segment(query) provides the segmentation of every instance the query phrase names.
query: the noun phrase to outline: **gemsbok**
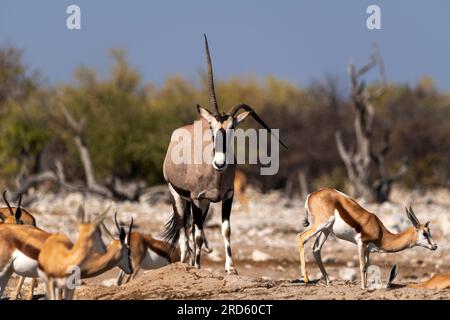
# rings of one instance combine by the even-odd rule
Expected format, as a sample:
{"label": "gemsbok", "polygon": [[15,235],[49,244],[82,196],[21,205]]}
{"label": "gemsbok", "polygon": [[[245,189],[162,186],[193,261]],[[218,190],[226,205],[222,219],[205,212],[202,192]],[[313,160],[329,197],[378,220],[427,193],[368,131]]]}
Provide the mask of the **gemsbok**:
{"label": "gemsbok", "polygon": [[[346,195],[334,189],[321,189],[308,195],[305,204],[306,214],[304,225],[307,229],[298,235],[298,241],[301,271],[304,283],[309,282],[304,254],[304,245],[308,240],[317,235],[313,248],[313,254],[326,284],[330,281],[321,260],[321,249],[330,233],[334,234],[337,238],[348,241],[357,245],[358,250],[361,280],[361,286],[364,290],[367,285],[367,268],[369,264],[369,256],[371,252],[397,252],[417,246],[423,247],[434,251],[438,248],[432,239],[429,227],[429,222],[421,224],[410,206],[406,211],[407,215],[413,226],[398,234],[391,233],[377,216],[361,207],[357,202]],[[313,216],[313,223],[310,227],[309,215]]]}
{"label": "gemsbok", "polygon": [[63,295],[66,300],[72,300],[75,289],[75,286],[68,286],[68,278],[77,270],[81,272],[86,263],[95,250],[95,244],[94,237],[101,223],[109,211],[109,206],[103,213],[98,216],[90,223],[86,222],[83,215],[79,218],[78,223],[79,234],[77,239],[74,244],[66,235],[61,233],[51,234],[44,242],[40,250],[38,257],[38,274],[46,283],[47,298],[51,300],[59,300]]}
{"label": "gemsbok", "polygon": [[[181,262],[187,262],[191,254],[187,232],[189,228],[192,214],[194,224],[192,237],[194,241],[193,247],[194,259],[190,259],[194,264],[196,268],[200,268],[201,249],[205,239],[203,226],[211,202],[222,202],[222,232],[226,254],[225,269],[228,274],[237,273],[233,262],[230,241],[230,216],[234,194],[233,185],[235,173],[235,161],[229,163],[228,159],[233,130],[250,115],[271,134],[270,129],[259,117],[251,107],[245,104],[239,104],[231,108],[228,113],[220,113],[217,102],[214,85],[211,59],[206,34],[204,37],[208,75],[209,89],[212,112],[198,105],[197,106],[200,117],[192,124],[176,129],[172,134],[163,165],[163,173],[173,199],[173,214],[164,229],[164,240],[168,240],[173,245],[179,240],[181,255]],[[189,150],[181,150],[181,157],[190,159],[199,157],[201,161],[178,161],[174,155],[179,155],[180,144],[184,144],[187,140],[190,146]],[[205,161],[202,154],[195,154],[198,145],[210,155],[210,160]],[[197,127],[201,132],[197,135]],[[282,141],[277,140],[285,147]],[[246,112],[239,113],[242,109]]]}
{"label": "gemsbok", "polygon": [[180,261],[180,253],[178,248],[174,248],[168,243],[164,241],[156,239],[149,235],[138,232],[132,232],[130,237],[131,263],[133,272],[126,277],[124,270],[120,270],[117,280],[117,284],[119,286],[128,282],[136,276],[141,269],[146,270],[156,269],[178,261]]}

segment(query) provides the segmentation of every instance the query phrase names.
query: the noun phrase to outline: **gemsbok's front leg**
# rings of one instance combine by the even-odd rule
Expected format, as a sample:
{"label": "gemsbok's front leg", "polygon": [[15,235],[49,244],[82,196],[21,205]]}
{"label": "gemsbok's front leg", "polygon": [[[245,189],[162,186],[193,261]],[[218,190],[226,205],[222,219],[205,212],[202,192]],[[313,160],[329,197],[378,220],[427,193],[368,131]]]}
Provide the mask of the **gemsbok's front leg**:
{"label": "gemsbok's front leg", "polygon": [[232,258],[232,254],[230,240],[231,232],[230,221],[230,217],[233,199],[233,196],[230,197],[222,202],[222,233],[224,240],[225,251],[226,255],[225,270],[228,274],[238,274],[233,262]]}
{"label": "gemsbok's front leg", "polygon": [[202,203],[198,206],[194,203],[192,203],[192,211],[194,223],[193,227],[194,235],[194,245],[195,243],[194,250],[194,266],[198,269],[200,268],[201,252],[202,247],[205,239],[203,226],[205,218],[207,214],[209,208],[209,204]]}

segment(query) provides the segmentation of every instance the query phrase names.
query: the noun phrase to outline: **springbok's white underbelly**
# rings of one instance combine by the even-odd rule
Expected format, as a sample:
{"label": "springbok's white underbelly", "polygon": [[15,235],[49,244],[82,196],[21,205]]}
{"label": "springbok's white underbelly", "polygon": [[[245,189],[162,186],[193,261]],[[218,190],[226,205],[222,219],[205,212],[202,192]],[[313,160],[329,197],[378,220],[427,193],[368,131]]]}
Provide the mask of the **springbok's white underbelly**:
{"label": "springbok's white underbelly", "polygon": [[334,217],[335,215],[335,220],[333,225],[332,230],[334,234],[337,238],[351,242],[356,244],[356,238],[358,234],[354,228],[353,228],[342,219],[339,214],[337,210],[335,210]]}
{"label": "springbok's white underbelly", "polygon": [[27,256],[20,251],[16,249],[13,253],[13,266],[14,272],[18,274],[19,275],[27,277],[38,277],[38,265],[37,260],[32,259]]}
{"label": "springbok's white underbelly", "polygon": [[141,268],[146,269],[146,270],[159,268],[169,264],[168,260],[165,258],[159,255],[151,250],[147,250],[145,257],[143,260],[141,264]]}

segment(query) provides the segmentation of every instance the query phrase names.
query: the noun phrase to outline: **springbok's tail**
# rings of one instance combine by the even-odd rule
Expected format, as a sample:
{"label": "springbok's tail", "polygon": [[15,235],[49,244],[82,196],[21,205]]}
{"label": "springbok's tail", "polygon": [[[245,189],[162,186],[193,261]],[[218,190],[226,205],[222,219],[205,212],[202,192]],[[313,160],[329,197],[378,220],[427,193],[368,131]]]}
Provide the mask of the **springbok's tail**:
{"label": "springbok's tail", "polygon": [[310,195],[308,195],[305,202],[305,215],[303,221],[303,225],[305,228],[309,226],[310,225],[309,216],[310,213],[308,204],[309,196]]}

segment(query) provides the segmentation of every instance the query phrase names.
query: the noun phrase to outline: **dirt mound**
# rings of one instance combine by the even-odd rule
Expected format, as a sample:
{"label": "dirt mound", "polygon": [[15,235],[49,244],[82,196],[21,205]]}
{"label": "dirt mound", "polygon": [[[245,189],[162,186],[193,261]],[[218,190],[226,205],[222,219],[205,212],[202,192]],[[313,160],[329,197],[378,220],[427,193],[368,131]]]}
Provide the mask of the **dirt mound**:
{"label": "dirt mound", "polygon": [[273,281],[268,281],[260,279],[238,276],[229,276],[224,273],[212,272],[184,265],[185,264],[177,263],[156,270],[148,271],[140,277],[121,287],[112,286],[110,287],[105,287],[97,285],[91,285],[80,288],[77,295],[79,299],[206,299],[229,295],[250,289],[269,288],[274,286]]}
{"label": "dirt mound", "polygon": [[221,272],[209,271],[202,269],[198,270],[180,263],[177,263],[160,269],[147,272],[133,281],[121,287],[114,286],[106,287],[94,284],[83,286],[77,291],[77,299],[202,299],[450,299],[450,290],[437,291],[412,289],[403,287],[395,289],[361,290],[358,281],[348,281],[336,280],[326,287],[322,282],[306,285],[297,281],[287,280],[274,281],[235,275],[229,276]]}

